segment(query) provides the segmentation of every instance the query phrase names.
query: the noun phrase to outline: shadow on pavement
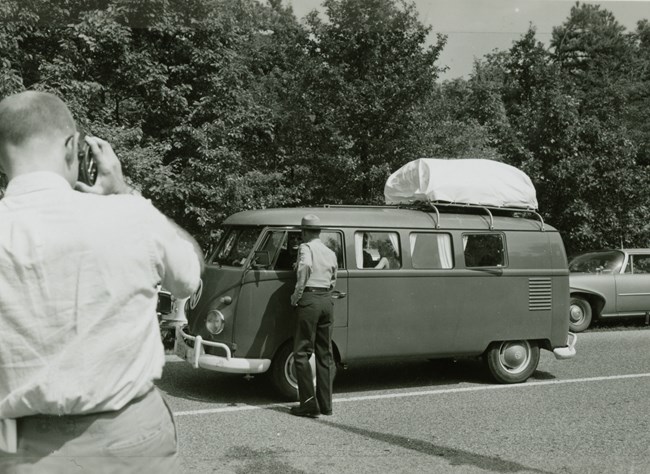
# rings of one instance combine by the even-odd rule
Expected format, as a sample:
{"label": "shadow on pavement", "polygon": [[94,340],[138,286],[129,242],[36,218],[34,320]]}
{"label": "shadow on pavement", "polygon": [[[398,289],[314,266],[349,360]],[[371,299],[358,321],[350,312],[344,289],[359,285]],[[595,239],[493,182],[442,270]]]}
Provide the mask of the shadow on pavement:
{"label": "shadow on pavement", "polygon": [[479,468],[491,472],[507,473],[512,472],[529,472],[550,474],[550,472],[528,467],[516,462],[505,460],[497,456],[487,456],[459,449],[448,447],[428,441],[365,429],[319,419],[318,422],[328,426],[386,443],[400,448],[407,449],[426,455],[442,458],[452,466],[462,466]]}
{"label": "shadow on pavement", "polygon": [[[317,419],[306,418],[305,420],[357,435],[365,439],[370,439],[400,448],[414,451],[426,455],[444,459],[450,466],[465,469],[472,467],[481,469],[489,472],[506,473],[527,472],[545,474],[551,474],[551,472],[523,465],[517,462],[506,460],[498,456],[489,456],[447,446],[430,441],[367,429],[331,421],[324,416]],[[267,409],[281,413],[289,414],[289,409],[282,407],[271,407]]]}

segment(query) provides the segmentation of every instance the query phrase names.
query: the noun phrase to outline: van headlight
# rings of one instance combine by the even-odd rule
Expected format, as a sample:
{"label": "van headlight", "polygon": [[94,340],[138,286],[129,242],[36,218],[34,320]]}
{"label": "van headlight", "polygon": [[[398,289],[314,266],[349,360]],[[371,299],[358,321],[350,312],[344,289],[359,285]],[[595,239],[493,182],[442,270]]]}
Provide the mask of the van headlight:
{"label": "van headlight", "polygon": [[225,319],[223,315],[220,311],[215,309],[209,312],[206,318],[206,328],[210,333],[214,335],[218,334],[222,332],[225,326]]}

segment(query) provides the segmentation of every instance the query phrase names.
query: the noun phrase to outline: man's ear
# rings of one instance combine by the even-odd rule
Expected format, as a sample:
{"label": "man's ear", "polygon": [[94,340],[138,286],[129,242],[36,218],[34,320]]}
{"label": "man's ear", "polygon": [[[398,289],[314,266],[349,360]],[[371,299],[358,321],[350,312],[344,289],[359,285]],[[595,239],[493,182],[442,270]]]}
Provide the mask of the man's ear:
{"label": "man's ear", "polygon": [[65,147],[66,151],[65,156],[66,164],[70,167],[75,166],[75,160],[77,152],[77,148],[78,144],[77,142],[78,138],[78,132],[73,133],[75,134],[69,136],[65,142]]}

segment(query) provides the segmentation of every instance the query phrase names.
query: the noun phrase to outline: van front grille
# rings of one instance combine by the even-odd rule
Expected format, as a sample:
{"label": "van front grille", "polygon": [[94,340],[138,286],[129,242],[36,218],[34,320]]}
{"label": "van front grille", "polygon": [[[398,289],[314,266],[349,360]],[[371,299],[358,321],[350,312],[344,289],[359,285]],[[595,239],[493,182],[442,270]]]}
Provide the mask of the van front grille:
{"label": "van front grille", "polygon": [[546,311],[552,309],[552,284],[550,278],[529,278],[529,311]]}

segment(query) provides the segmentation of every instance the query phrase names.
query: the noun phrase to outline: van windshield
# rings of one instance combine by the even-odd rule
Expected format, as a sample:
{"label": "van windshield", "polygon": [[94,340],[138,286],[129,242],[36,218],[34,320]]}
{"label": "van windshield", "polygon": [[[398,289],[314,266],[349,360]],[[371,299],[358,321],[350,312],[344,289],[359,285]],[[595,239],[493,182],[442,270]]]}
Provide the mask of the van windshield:
{"label": "van windshield", "polygon": [[256,227],[233,227],[226,232],[219,243],[215,252],[211,260],[211,264],[218,264],[226,266],[235,266],[240,267],[244,265],[251,252],[260,232],[260,228]]}

